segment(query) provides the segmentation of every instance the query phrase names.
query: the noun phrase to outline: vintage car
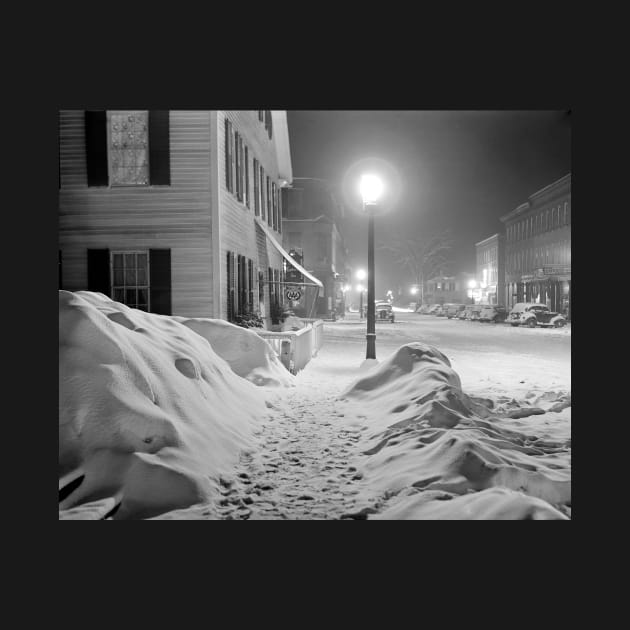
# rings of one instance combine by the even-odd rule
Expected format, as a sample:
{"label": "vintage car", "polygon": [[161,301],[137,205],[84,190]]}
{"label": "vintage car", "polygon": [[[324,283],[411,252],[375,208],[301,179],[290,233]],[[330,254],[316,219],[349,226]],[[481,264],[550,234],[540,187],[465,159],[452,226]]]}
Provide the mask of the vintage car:
{"label": "vintage car", "polygon": [[443,304],[438,306],[438,307],[432,314],[440,317],[445,316],[446,316],[446,308],[450,305],[446,304]]}
{"label": "vintage car", "polygon": [[439,304],[432,304],[427,311],[427,314],[434,315],[436,315],[438,310],[441,310],[441,305]]}
{"label": "vintage car", "polygon": [[457,315],[466,308],[466,304],[449,304],[445,306],[445,314],[448,319],[459,316]]}
{"label": "vintage car", "polygon": [[460,310],[456,316],[456,318],[461,320],[470,319],[470,317],[473,307],[472,305],[466,305],[461,311]]}
{"label": "vintage car", "polygon": [[382,320],[389,321],[394,323],[395,319],[395,314],[394,314],[392,305],[386,301],[375,302],[375,314],[376,320]]}
{"label": "vintage car", "polygon": [[467,318],[471,321],[479,321],[480,313],[481,309],[481,305],[474,305],[471,307],[470,316]]}
{"label": "vintage car", "polygon": [[430,309],[432,305],[428,304],[425,304],[421,305],[417,312],[420,314],[428,314]]}
{"label": "vintage car", "polygon": [[481,305],[481,309],[479,313],[479,321],[484,322],[491,322],[495,323],[504,322],[507,317],[508,312],[504,305],[496,305]]}
{"label": "vintage car", "polygon": [[544,326],[563,327],[566,323],[566,318],[561,314],[550,310],[546,305],[538,303],[516,303],[510,312],[507,320],[513,326],[525,326],[529,327]]}

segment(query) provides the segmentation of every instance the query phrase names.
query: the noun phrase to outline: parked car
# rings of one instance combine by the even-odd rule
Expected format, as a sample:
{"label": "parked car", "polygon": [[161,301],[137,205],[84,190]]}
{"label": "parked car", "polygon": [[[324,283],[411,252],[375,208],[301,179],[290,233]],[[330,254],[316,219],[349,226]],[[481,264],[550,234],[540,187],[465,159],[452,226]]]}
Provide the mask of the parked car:
{"label": "parked car", "polygon": [[502,305],[482,305],[479,314],[479,321],[493,322],[494,323],[504,322],[508,314],[507,309]]}
{"label": "parked car", "polygon": [[466,305],[462,304],[447,304],[446,307],[446,317],[449,319],[456,317],[459,313],[465,309]]}
{"label": "parked car", "polygon": [[446,316],[446,309],[448,306],[448,304],[442,304],[444,305],[439,305],[438,309],[433,313],[434,315],[442,317],[442,316]]}
{"label": "parked car", "polygon": [[432,304],[434,305],[430,305],[429,310],[428,308],[427,314],[434,315],[436,314],[439,309],[441,309],[441,305],[437,304]]}
{"label": "parked car", "polygon": [[386,301],[382,301],[375,304],[375,311],[376,319],[379,320],[391,321],[393,324],[395,320],[395,316],[392,305]]}
{"label": "parked car", "polygon": [[472,321],[479,321],[480,312],[481,310],[481,306],[479,305],[473,305],[471,308],[469,320]]}
{"label": "parked car", "polygon": [[461,320],[470,319],[470,316],[472,312],[473,306],[471,305],[466,305],[461,311],[460,310],[456,316],[456,317]]}
{"label": "parked car", "polygon": [[530,327],[543,326],[563,327],[566,323],[566,318],[561,314],[550,310],[546,305],[537,303],[516,303],[510,312],[508,319],[509,323],[513,326],[526,326]]}
{"label": "parked car", "polygon": [[428,314],[430,310],[432,305],[427,304],[422,304],[417,312],[421,314]]}

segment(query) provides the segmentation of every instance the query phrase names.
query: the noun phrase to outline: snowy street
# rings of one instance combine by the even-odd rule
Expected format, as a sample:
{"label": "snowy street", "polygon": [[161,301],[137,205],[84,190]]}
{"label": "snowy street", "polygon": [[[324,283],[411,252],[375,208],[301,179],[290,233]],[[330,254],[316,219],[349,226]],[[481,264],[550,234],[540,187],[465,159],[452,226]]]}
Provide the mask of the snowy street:
{"label": "snowy street", "polygon": [[[222,498],[216,509],[201,505],[160,515],[156,519],[305,519],[374,518],[387,507],[388,497],[396,495],[377,484],[367,484],[363,478],[368,436],[380,409],[337,398],[349,385],[364,373],[359,368],[365,357],[365,321],[350,312],[345,320],[325,323],[325,343],[318,355],[296,376],[294,389],[269,389],[269,416],[262,425],[258,445],[240,458],[239,466],[222,480]],[[505,426],[512,430],[535,431],[540,440],[570,440],[570,329],[524,329],[398,312],[396,324],[377,322],[377,357],[380,363],[403,344],[419,341],[435,346],[448,357],[460,377],[464,393],[492,399],[497,407],[522,409],[530,404],[547,407],[557,401],[567,401],[560,412],[505,420]],[[551,448],[543,457],[553,457],[558,448]]]}

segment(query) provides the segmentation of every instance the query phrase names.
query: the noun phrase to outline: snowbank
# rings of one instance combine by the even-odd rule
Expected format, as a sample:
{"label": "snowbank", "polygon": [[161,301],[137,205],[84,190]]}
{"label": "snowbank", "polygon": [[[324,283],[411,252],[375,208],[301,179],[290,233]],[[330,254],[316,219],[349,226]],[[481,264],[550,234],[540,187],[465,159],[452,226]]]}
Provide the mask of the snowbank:
{"label": "snowbank", "polygon": [[[60,511],[92,503],[91,513],[103,516],[112,503],[121,503],[113,518],[144,518],[218,497],[221,475],[232,471],[240,452],[253,446],[253,434],[267,408],[264,392],[234,372],[239,370],[251,376],[258,366],[239,359],[237,348],[255,347],[254,361],[267,358],[264,368],[273,372],[273,362],[249,336],[226,327],[227,338],[238,340],[230,351],[223,349],[232,361],[232,368],[194,328],[213,338],[220,326],[188,319],[187,326],[170,317],[145,313],[125,306],[97,293],[59,291],[59,466],[60,494],[70,492],[59,504]],[[73,518],[70,510],[62,517]]]}
{"label": "snowbank", "polygon": [[[369,424],[361,443],[363,453],[368,456],[362,468],[365,486],[378,493],[387,504],[382,515],[387,518],[566,518],[562,512],[570,513],[571,489],[570,460],[570,439],[556,439],[513,428],[515,422],[525,423],[526,415],[509,417],[509,409],[494,409],[494,401],[470,397],[462,391],[460,380],[446,356],[432,346],[417,342],[404,345],[348,388],[340,397],[369,410]],[[425,491],[438,491],[451,500],[438,499]],[[494,491],[475,497],[467,494],[490,490]],[[422,490],[422,496],[405,496]],[[558,408],[568,401],[561,400]]]}
{"label": "snowbank", "polygon": [[389,509],[372,517],[375,520],[562,520],[567,517],[544,501],[508,489],[496,487],[456,497],[448,493],[426,491],[404,498]]}
{"label": "snowbank", "polygon": [[217,354],[225,360],[236,374],[259,386],[294,386],[294,377],[280,362],[272,348],[265,340],[253,331],[222,320],[202,318],[188,318],[173,316],[172,319],[186,326],[206,339]]}

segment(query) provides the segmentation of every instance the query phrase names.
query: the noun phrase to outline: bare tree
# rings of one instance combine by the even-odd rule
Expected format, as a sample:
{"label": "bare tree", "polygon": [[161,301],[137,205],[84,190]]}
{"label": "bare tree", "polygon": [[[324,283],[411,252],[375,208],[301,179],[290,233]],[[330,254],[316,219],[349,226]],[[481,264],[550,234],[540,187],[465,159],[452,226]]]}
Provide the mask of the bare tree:
{"label": "bare tree", "polygon": [[417,306],[423,302],[424,294],[424,287],[427,280],[442,272],[443,269],[452,263],[449,257],[453,242],[449,229],[438,232],[433,232],[414,237],[401,233],[394,235],[389,244],[379,244],[379,249],[391,251],[396,255],[396,262],[401,265],[410,272],[419,290],[416,301]]}

